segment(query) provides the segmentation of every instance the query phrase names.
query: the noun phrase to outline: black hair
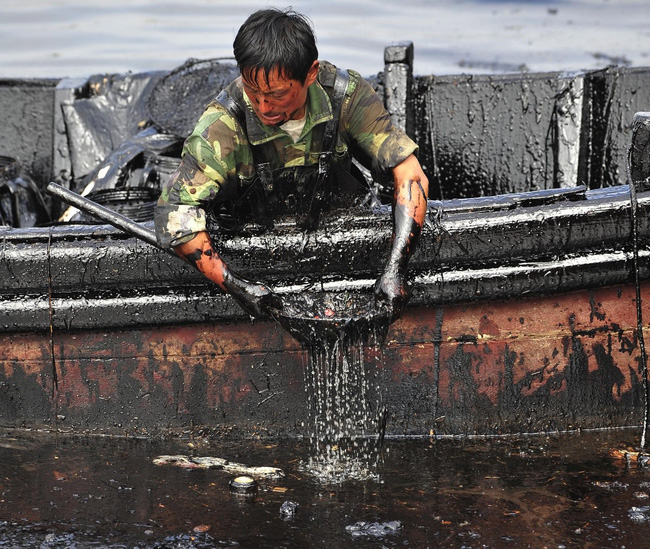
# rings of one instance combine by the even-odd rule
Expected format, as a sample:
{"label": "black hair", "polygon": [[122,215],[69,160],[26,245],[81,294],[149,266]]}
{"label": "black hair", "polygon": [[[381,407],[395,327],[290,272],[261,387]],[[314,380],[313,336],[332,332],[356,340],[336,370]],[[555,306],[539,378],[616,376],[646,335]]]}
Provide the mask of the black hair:
{"label": "black hair", "polygon": [[268,80],[269,73],[275,68],[286,78],[297,80],[303,84],[314,61],[319,58],[313,28],[309,19],[289,8],[283,11],[274,7],[253,12],[240,28],[233,43],[234,55],[240,71],[255,80],[262,70]]}

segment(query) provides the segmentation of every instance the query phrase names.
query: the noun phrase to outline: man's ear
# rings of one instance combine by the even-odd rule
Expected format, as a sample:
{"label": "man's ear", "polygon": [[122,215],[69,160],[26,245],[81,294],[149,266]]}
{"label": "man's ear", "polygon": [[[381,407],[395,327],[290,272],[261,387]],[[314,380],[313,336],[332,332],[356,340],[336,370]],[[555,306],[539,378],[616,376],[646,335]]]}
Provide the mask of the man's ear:
{"label": "man's ear", "polygon": [[305,86],[309,86],[315,82],[318,76],[319,62],[318,60],[315,60],[309,70],[306,77],[305,82]]}

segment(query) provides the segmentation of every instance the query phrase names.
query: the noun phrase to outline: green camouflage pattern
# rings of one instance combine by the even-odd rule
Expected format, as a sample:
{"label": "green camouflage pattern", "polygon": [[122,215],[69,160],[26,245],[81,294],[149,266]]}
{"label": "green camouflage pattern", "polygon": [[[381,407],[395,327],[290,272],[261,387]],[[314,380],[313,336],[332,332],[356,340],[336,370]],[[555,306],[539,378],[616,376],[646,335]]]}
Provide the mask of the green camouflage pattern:
{"label": "green camouflage pattern", "polygon": [[[179,166],[162,190],[155,212],[156,232],[160,246],[169,247],[188,241],[206,228],[206,210],[214,203],[233,199],[254,180],[254,165],[251,145],[264,147],[266,156],[273,170],[317,164],[326,124],[333,117],[330,97],[326,90],[333,87],[337,67],[321,60],[318,79],[308,90],[305,126],[297,143],[280,127],[269,127],[262,124],[256,116],[238,78],[229,85],[227,90],[240,105],[245,105],[245,128],[219,103],[214,101],[209,104],[197,123],[192,133],[185,141]],[[333,162],[349,162],[350,154],[368,168],[375,178],[383,176],[417,150],[417,145],[402,131],[392,124],[380,98],[368,83],[356,71],[349,71],[350,78],[342,106]]]}

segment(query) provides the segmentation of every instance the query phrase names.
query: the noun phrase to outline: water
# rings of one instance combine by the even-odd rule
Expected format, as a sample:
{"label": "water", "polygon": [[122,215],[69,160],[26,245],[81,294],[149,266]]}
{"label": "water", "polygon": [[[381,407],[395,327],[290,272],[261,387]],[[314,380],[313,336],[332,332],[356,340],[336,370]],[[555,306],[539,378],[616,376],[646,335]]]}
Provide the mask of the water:
{"label": "water", "polygon": [[[300,466],[309,453],[309,442],[298,440],[236,442],[198,439],[136,440],[94,437],[53,436],[42,433],[4,433],[0,438],[0,547],[18,547],[239,547],[286,548],[321,547],[469,547],[646,547],[650,524],[650,471],[612,458],[609,451],[637,442],[638,430],[497,439],[436,439],[388,440],[377,478],[326,486]],[[234,475],[216,469],[190,470],[152,464],[156,455],[179,454],[213,456],[253,465],[282,467],[286,477],[276,481],[261,481],[255,498],[231,496],[228,483]],[[287,501],[298,505],[294,516],[279,512]]]}
{"label": "water", "polygon": [[[383,48],[394,41],[411,40],[415,43],[415,73],[420,74],[444,74],[531,71],[567,71],[602,68],[608,65],[647,66],[650,52],[650,11],[646,0],[538,0],[532,1],[498,0],[341,0],[296,0],[289,3],[270,2],[282,8],[289,4],[310,17],[315,25],[321,57],[347,68],[357,68],[365,77],[383,70]],[[237,29],[251,12],[268,4],[252,0],[192,0],[188,1],[128,0],[95,1],[79,0],[3,0],[0,6],[0,77],[81,77],[107,72],[170,70],[190,58],[228,57],[232,55],[232,42]]]}

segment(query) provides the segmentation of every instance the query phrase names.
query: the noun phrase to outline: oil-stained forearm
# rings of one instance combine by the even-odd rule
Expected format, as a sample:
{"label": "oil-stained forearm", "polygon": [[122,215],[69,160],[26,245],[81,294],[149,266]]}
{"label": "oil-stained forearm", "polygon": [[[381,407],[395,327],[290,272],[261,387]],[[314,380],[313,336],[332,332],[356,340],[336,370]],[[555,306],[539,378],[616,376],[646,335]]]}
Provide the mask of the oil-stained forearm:
{"label": "oil-stained forearm", "polygon": [[422,230],[427,210],[427,193],[428,189],[426,183],[412,180],[396,184],[393,210],[394,230],[393,240],[387,268],[402,275],[406,272],[408,261],[414,250]]}
{"label": "oil-stained forearm", "polygon": [[227,269],[225,264],[214,249],[208,232],[199,232],[192,240],[174,247],[175,253],[185,260],[209,279],[217,284],[222,290],[227,291],[224,285]]}
{"label": "oil-stained forearm", "polygon": [[225,292],[231,295],[240,305],[246,311],[253,317],[260,317],[267,316],[270,310],[279,310],[282,306],[281,302],[269,288],[262,283],[250,281],[240,277],[230,271],[215,251],[208,233],[201,232],[189,242],[174,247],[174,251],[209,279],[214,282]]}

